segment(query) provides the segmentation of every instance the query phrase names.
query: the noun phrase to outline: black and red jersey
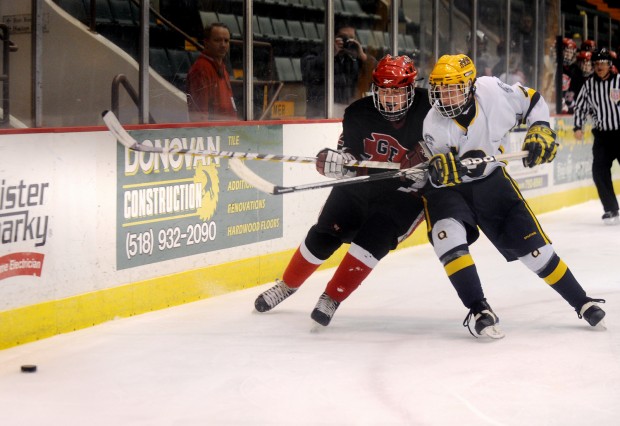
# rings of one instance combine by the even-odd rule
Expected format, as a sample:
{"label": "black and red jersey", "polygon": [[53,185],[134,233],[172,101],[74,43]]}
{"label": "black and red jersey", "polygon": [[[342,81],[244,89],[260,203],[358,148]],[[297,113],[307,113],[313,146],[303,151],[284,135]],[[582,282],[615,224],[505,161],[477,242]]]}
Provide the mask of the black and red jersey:
{"label": "black and red jersey", "polygon": [[[422,131],[424,118],[431,107],[429,102],[427,89],[415,88],[415,94],[413,102],[404,119],[397,122],[388,121],[378,112],[374,105],[372,96],[365,97],[354,102],[346,109],[343,124],[343,131],[338,142],[338,149],[345,149],[361,160],[379,161],[400,163],[401,158],[419,142],[423,140]],[[384,169],[369,169],[369,173],[384,172]]]}

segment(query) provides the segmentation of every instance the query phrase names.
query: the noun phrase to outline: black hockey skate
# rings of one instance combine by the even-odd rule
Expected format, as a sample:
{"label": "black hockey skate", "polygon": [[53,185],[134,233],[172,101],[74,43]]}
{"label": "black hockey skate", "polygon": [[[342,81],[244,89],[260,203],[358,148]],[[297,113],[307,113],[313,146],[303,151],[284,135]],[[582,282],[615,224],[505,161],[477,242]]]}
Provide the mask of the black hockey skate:
{"label": "black hockey skate", "polygon": [[605,311],[595,303],[605,303],[605,299],[589,299],[578,311],[578,317],[586,320],[590,325],[594,327],[599,325],[603,328],[606,328],[603,319],[606,315]]}
{"label": "black hockey skate", "polygon": [[616,211],[608,211],[603,214],[602,219],[605,225],[615,225],[620,224],[620,215],[618,210],[614,210]]}
{"label": "black hockey skate", "polygon": [[505,335],[499,326],[499,319],[485,299],[484,299],[475,303],[470,310],[463,323],[463,326],[467,328],[474,337],[478,337],[471,331],[470,323],[472,316],[475,321],[474,329],[479,336],[486,336],[495,339],[500,339],[506,336]]}
{"label": "black hockey skate", "polygon": [[276,285],[275,285],[259,295],[255,301],[255,307],[258,312],[266,312],[272,309],[284,300],[297,291],[297,288],[288,287],[284,281],[276,279]]}
{"label": "black hockey skate", "polygon": [[320,297],[314,309],[311,314],[311,318],[320,325],[324,326],[328,326],[334,314],[340,303],[334,300],[328,295],[324,292]]}

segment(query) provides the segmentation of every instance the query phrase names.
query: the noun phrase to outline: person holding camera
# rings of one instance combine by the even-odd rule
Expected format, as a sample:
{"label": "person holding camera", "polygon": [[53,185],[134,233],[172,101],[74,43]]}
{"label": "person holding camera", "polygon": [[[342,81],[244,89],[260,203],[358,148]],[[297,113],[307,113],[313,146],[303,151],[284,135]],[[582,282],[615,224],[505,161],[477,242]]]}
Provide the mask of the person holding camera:
{"label": "person holding camera", "polygon": [[[362,46],[356,38],[355,33],[355,28],[350,25],[346,24],[339,27],[335,33],[334,46],[334,117],[342,118],[346,107],[353,101],[359,98],[358,83],[361,73],[367,68],[367,64],[373,69],[376,62],[373,57],[367,55]],[[309,51],[301,60],[302,77],[306,90],[307,106],[305,115],[309,118],[320,118],[325,116],[324,109],[325,77],[325,60],[322,47]]]}

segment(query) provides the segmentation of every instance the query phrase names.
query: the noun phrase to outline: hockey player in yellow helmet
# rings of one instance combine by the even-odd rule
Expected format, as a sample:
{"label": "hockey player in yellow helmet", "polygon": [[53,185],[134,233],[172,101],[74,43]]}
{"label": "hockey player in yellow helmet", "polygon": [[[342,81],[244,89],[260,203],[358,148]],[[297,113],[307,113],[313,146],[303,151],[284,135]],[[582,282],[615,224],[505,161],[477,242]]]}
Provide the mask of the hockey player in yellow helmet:
{"label": "hockey player in yellow helmet", "polygon": [[557,254],[516,184],[506,171],[506,164],[499,161],[484,163],[468,168],[461,164],[460,158],[481,158],[502,153],[508,145],[510,131],[516,124],[526,124],[528,129],[521,149],[529,152],[523,160],[524,167],[532,167],[553,161],[558,148],[554,132],[550,127],[550,115],[548,105],[537,91],[517,83],[511,86],[494,77],[487,76],[477,77],[474,63],[467,55],[443,55],[431,71],[429,97],[433,109],[426,116],[423,127],[423,137],[432,155],[429,165],[429,180],[431,184],[424,192],[428,237],[461,301],[470,310],[463,324],[469,326],[472,321],[477,335],[500,338],[504,335],[499,326],[499,319],[486,300],[473,258],[468,247],[476,241],[481,230],[508,261],[519,260],[542,279],[575,309],[579,318],[584,318],[592,327],[603,323],[605,313],[597,304],[605,300],[589,298],[568,267]]}

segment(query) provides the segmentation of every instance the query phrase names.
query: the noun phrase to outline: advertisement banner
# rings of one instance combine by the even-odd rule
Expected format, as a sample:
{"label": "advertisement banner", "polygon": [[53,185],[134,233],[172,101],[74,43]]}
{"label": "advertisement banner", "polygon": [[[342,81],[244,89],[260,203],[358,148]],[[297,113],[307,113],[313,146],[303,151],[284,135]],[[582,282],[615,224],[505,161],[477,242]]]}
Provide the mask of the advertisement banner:
{"label": "advertisement banner", "polygon": [[[592,125],[586,124],[584,128],[584,136],[582,140],[578,140],[574,137],[572,116],[568,117],[560,117],[555,119],[554,127],[557,132],[556,140],[559,145],[556,156],[552,163],[542,165],[532,168],[524,168],[519,160],[509,164],[509,172],[518,184],[522,192],[547,188],[563,184],[580,182],[584,181],[591,182],[592,178],[591,168],[592,164]],[[513,129],[510,135],[510,142],[508,148],[508,153],[520,150],[526,134],[525,126]]]}
{"label": "advertisement banner", "polygon": [[[258,191],[228,170],[228,160],[201,156],[141,152],[131,151],[119,144],[117,149],[118,175],[117,228],[117,269],[123,269],[282,237],[283,203],[282,197],[271,196]],[[263,126],[237,126],[129,131],[139,143],[168,149],[185,148],[200,150],[260,152],[282,154],[282,125]],[[271,182],[282,183],[283,163],[252,161],[251,168]]]}
{"label": "advertisement banner", "polygon": [[592,181],[592,163],[593,159],[592,152],[593,140],[592,131],[592,127],[589,123],[584,126],[584,136],[582,140],[577,140],[574,136],[573,128],[574,124],[571,116],[570,118],[560,118],[556,119],[557,142],[561,145],[554,161],[554,185],[576,182],[585,180]]}
{"label": "advertisement banner", "polygon": [[[519,186],[519,189],[523,192],[540,189],[544,189],[550,187],[551,183],[551,175],[553,170],[552,165],[548,164],[542,165],[532,168],[524,168],[521,160],[510,162],[508,168],[509,173]],[[518,128],[513,129],[509,136],[509,146],[506,152],[515,152],[521,150],[526,133],[526,128],[523,126]]]}
{"label": "advertisement banner", "polygon": [[25,172],[20,174],[7,176],[3,175],[0,181],[0,240],[2,248],[0,252],[0,280],[16,276],[41,276],[45,256],[44,253],[31,250],[42,250],[46,244],[50,219],[49,203],[50,181],[33,181]]}

